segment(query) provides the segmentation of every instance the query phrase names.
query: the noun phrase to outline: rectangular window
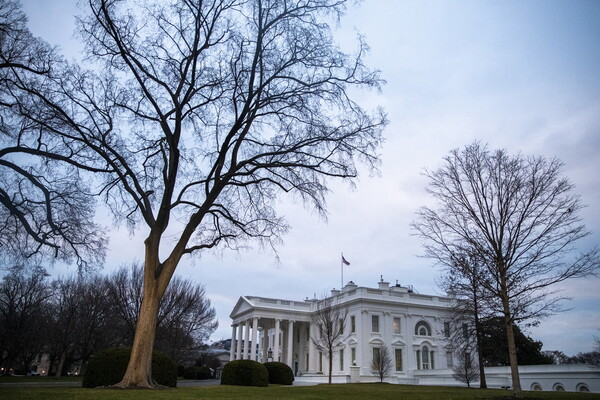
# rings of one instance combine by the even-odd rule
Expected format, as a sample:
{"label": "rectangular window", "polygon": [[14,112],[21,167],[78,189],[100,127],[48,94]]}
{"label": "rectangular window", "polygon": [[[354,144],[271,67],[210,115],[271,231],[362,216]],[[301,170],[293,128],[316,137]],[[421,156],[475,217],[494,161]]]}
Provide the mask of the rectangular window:
{"label": "rectangular window", "polygon": [[344,319],[340,318],[339,321],[339,334],[342,335],[344,334]]}
{"label": "rectangular window", "polygon": [[356,321],[355,316],[351,316],[351,333],[355,333],[356,331]]}
{"label": "rectangular window", "polygon": [[446,338],[449,338],[450,336],[450,322],[446,321],[445,323],[444,321],[444,334]]}
{"label": "rectangular window", "polygon": [[377,315],[373,315],[372,318],[372,332],[379,332],[379,316]]}
{"label": "rectangular window", "polygon": [[420,350],[416,350],[417,370],[423,369],[421,367],[421,352]]}
{"label": "rectangular window", "polygon": [[467,324],[465,322],[462,326],[463,334],[464,339],[467,339],[469,336],[469,329]]}
{"label": "rectangular window", "polygon": [[373,359],[374,363],[378,363],[380,358],[380,348],[376,347],[374,347],[373,350]]}
{"label": "rectangular window", "polygon": [[310,327],[307,327],[306,330],[306,338],[307,342],[310,341]]}
{"label": "rectangular window", "polygon": [[309,354],[307,351],[306,356],[306,371],[309,371],[310,367],[309,369]]}
{"label": "rectangular window", "polygon": [[402,371],[402,349],[395,349],[395,370],[398,371]]}
{"label": "rectangular window", "polygon": [[430,361],[431,369],[435,369],[435,364],[434,351],[431,351],[430,354]]}
{"label": "rectangular window", "polygon": [[447,362],[447,366],[448,368],[452,368],[453,366],[453,355],[452,351],[448,351],[446,354]]}
{"label": "rectangular window", "polygon": [[344,350],[340,350],[339,356],[340,366],[339,368],[341,372],[342,371],[344,370]]}
{"label": "rectangular window", "polygon": [[352,365],[357,365],[356,358],[356,349],[357,348],[353,347],[351,349],[351,361]]}
{"label": "rectangular window", "polygon": [[396,317],[393,320],[393,324],[394,334],[400,334],[401,332],[400,318]]}
{"label": "rectangular window", "polygon": [[465,369],[467,369],[467,370],[471,368],[471,356],[470,352],[465,352],[464,356],[465,360]]}

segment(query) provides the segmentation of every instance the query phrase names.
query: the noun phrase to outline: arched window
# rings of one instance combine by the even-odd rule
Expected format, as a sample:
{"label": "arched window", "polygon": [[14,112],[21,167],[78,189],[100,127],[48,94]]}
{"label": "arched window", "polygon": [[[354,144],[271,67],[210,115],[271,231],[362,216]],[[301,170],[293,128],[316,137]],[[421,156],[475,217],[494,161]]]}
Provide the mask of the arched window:
{"label": "arched window", "polygon": [[565,391],[564,386],[560,383],[555,383],[553,387],[554,392],[555,391],[559,391],[561,392]]}
{"label": "arched window", "polygon": [[542,391],[542,386],[538,383],[536,382],[531,385],[531,390],[536,391]]}
{"label": "arched window", "polygon": [[576,388],[578,392],[588,392],[590,391],[588,385],[584,383],[579,383]]}
{"label": "arched window", "polygon": [[421,321],[416,324],[415,329],[415,335],[422,336],[431,336],[431,329],[428,323],[424,321]]}

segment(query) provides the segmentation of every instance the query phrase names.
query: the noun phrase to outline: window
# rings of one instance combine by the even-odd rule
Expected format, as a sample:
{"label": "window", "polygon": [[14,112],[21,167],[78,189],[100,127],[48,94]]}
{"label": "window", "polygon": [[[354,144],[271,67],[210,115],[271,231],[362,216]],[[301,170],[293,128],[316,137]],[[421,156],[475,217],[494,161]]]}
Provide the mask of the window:
{"label": "window", "polygon": [[555,391],[559,391],[561,392],[565,391],[564,386],[560,383],[555,383],[553,387],[554,392]]}
{"label": "window", "polygon": [[351,349],[351,359],[352,365],[356,365],[356,349],[357,348],[353,347]]}
{"label": "window", "polygon": [[355,333],[356,331],[356,320],[355,316],[351,316],[350,321],[351,319],[351,333]]}
{"label": "window", "polygon": [[306,330],[306,338],[307,342],[310,341],[310,327],[307,327]]}
{"label": "window", "polygon": [[429,369],[429,351],[427,346],[423,346],[421,353],[422,355],[422,369],[426,370]]}
{"label": "window", "polygon": [[468,324],[464,323],[462,325],[463,337],[464,339],[468,339],[469,337],[469,329]]}
{"label": "window", "polygon": [[445,323],[444,321],[444,336],[447,338],[451,337],[450,336],[450,322],[446,321]]}
{"label": "window", "polygon": [[309,354],[307,351],[306,356],[306,364],[305,368],[307,372],[310,369],[309,364]]}
{"label": "window", "polygon": [[415,327],[415,335],[424,336],[431,336],[431,329],[428,323],[424,321],[420,321]]}
{"label": "window", "polygon": [[344,369],[344,351],[342,348],[339,353],[339,360],[340,362],[339,367],[340,371],[343,371]]}
{"label": "window", "polygon": [[584,383],[580,383],[576,386],[576,390],[579,392],[588,392],[590,391],[588,386]]}
{"label": "window", "polygon": [[418,370],[422,369],[421,360],[421,350],[416,350],[417,368]]}
{"label": "window", "polygon": [[447,366],[448,368],[452,368],[453,366],[453,355],[452,351],[447,351],[446,355],[447,361]]}
{"label": "window", "polygon": [[395,349],[394,354],[395,352],[395,370],[398,371],[402,371],[402,349]]}
{"label": "window", "polygon": [[531,385],[531,390],[536,391],[541,391],[543,390],[541,385],[538,383],[536,382]]}
{"label": "window", "polygon": [[339,321],[339,334],[343,336],[344,332],[344,319],[340,318]]}
{"label": "window", "polygon": [[318,372],[323,372],[323,356],[322,352],[319,352],[319,367]]}
{"label": "window", "polygon": [[378,363],[380,358],[380,348],[378,347],[374,347],[373,350],[373,359],[374,363]]}
{"label": "window", "polygon": [[393,320],[393,326],[394,334],[400,334],[401,332],[400,318],[396,317]]}
{"label": "window", "polygon": [[379,332],[379,316],[377,315],[373,315],[372,318],[372,332]]}

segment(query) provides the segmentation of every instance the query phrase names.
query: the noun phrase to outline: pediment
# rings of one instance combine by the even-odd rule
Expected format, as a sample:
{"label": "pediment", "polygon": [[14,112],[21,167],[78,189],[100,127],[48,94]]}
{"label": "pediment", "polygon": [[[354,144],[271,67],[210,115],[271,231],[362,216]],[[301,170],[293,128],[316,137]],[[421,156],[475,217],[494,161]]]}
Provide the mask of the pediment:
{"label": "pediment", "polygon": [[248,298],[244,296],[241,296],[238,300],[231,313],[230,312],[230,317],[233,321],[234,320],[239,316],[253,309],[255,307],[254,306]]}
{"label": "pediment", "polygon": [[369,343],[373,345],[382,345],[385,343],[379,338],[374,338],[370,340]]}
{"label": "pediment", "polygon": [[406,344],[403,340],[399,339],[397,339],[390,344],[393,346],[404,346]]}

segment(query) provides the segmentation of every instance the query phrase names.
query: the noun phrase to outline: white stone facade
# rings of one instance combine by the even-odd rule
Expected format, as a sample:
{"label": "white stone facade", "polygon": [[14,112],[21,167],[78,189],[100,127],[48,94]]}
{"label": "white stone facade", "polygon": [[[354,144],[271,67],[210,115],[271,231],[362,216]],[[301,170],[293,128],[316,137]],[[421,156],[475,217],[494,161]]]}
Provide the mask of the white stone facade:
{"label": "white stone facade", "polygon": [[[350,282],[341,291],[333,290],[331,295],[335,304],[348,310],[343,345],[333,356],[333,382],[373,382],[379,379],[370,371],[370,365],[377,348],[387,347],[392,357],[392,368],[384,381],[392,383],[460,385],[452,376],[453,356],[446,348],[449,333],[448,312],[452,302],[448,297],[415,293],[409,288],[380,281],[377,288],[360,287]],[[317,336],[316,328],[312,321],[312,315],[316,310],[316,300],[295,301],[254,296],[241,296],[230,315],[233,321],[230,360],[241,359],[252,359],[260,362],[279,361],[288,364],[296,374],[297,380],[320,382],[327,381],[328,357],[319,353],[310,338]],[[549,365],[520,367],[522,388],[526,390],[556,390],[560,388],[569,391],[585,391],[600,392],[600,373],[586,365],[573,366]],[[485,368],[489,387],[511,387],[510,372],[508,367]]]}
{"label": "white stone facade", "polygon": [[[375,349],[387,346],[394,360],[393,377],[399,382],[414,382],[414,370],[446,368],[448,360],[445,348],[445,316],[451,301],[446,297],[416,294],[408,288],[397,285],[390,287],[389,283],[381,281],[378,288],[359,287],[351,283],[345,286],[342,291],[331,291],[336,303],[348,310],[344,346],[335,353],[333,360],[333,374],[344,379],[350,376],[350,366],[358,365],[361,380],[375,378],[369,368]],[[294,301],[251,296],[244,296],[239,299],[230,316],[233,321],[231,354],[230,359],[250,358],[263,362],[271,359],[289,364],[298,376],[319,375],[328,370],[327,357],[318,353],[310,338],[315,336],[311,315],[316,309],[315,300]]]}

